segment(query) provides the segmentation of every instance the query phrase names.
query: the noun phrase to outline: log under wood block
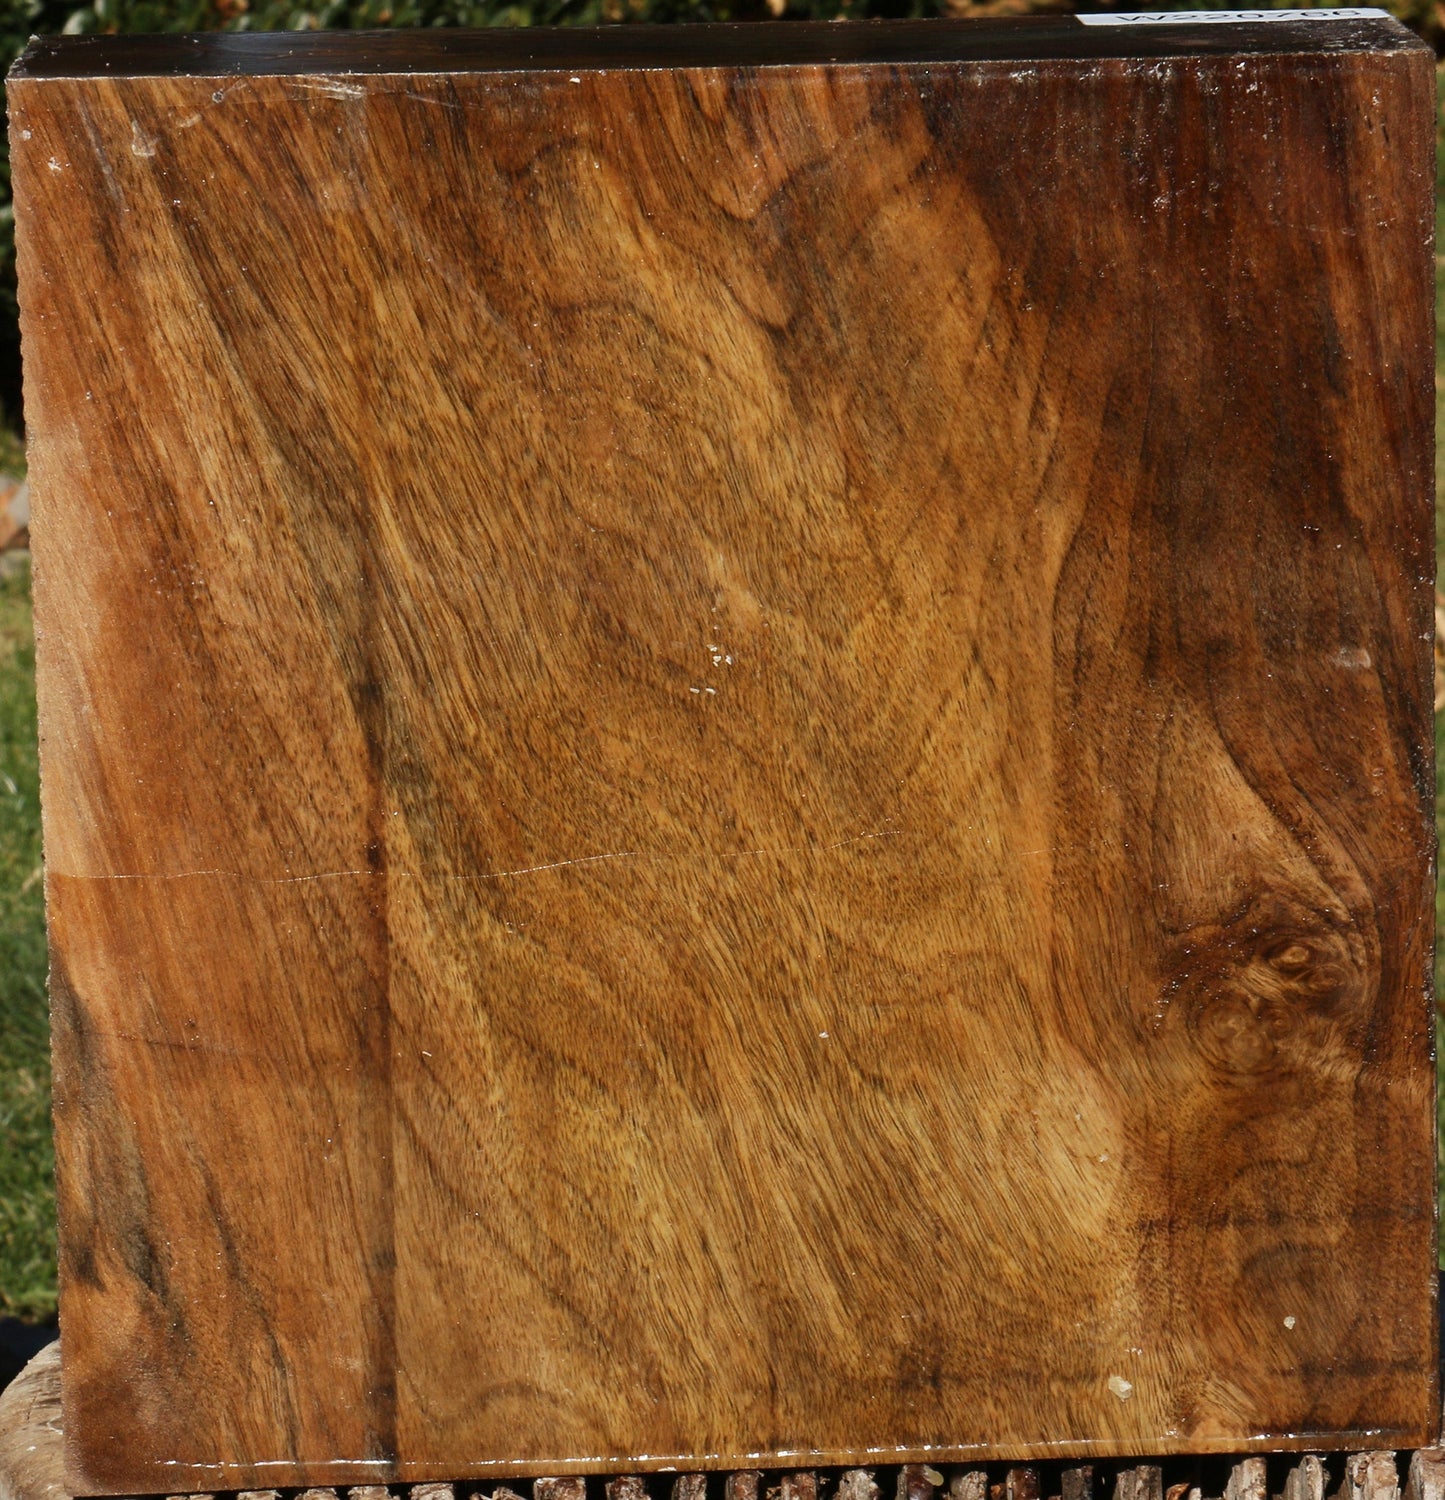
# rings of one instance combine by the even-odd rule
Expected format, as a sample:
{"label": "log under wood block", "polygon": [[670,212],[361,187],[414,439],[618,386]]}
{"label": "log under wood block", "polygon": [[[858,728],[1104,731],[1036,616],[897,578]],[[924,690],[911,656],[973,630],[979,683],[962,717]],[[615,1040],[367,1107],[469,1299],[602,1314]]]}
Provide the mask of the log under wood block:
{"label": "log under wood block", "polygon": [[1409,1459],[1406,1485],[1404,1491],[1404,1500],[1445,1500],[1445,1453],[1438,1448],[1417,1450]]}
{"label": "log under wood block", "polygon": [[[836,1493],[836,1500],[879,1500],[880,1490],[873,1472],[861,1469],[847,1470],[840,1476]],[[1432,1495],[1429,1500],[1437,1500]]]}
{"label": "log under wood block", "polygon": [[1353,1454],[1345,1462],[1342,1483],[1336,1494],[1337,1500],[1400,1500],[1400,1489],[1395,1452],[1377,1450]]}
{"label": "log under wood block", "polygon": [[[1327,1484],[1327,1472],[1321,1458],[1317,1455],[1305,1455],[1296,1466],[1292,1467],[1286,1476],[1282,1500],[1325,1500]],[[1411,1500],[1426,1500],[1425,1495],[1415,1495]],[[1428,1500],[1442,1500],[1437,1496],[1430,1496]],[[1411,1470],[1412,1475],[1418,1471],[1413,1464]]]}
{"label": "log under wood block", "polygon": [[1436,1432],[1429,962],[1433,57],[1390,19],[1253,24],[951,23],[34,41],[10,84],[33,503],[71,1488],[86,1495],[817,1466],[1420,1445]]}

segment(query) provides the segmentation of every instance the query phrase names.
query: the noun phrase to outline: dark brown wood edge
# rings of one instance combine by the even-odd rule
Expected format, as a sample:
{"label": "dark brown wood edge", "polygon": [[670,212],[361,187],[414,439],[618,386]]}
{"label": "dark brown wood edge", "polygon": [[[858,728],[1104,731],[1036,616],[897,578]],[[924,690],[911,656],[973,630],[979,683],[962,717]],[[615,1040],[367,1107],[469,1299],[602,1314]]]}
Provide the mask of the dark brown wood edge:
{"label": "dark brown wood edge", "polygon": [[1430,51],[1426,44],[1393,18],[1258,23],[1086,26],[1073,16],[977,20],[894,20],[859,22],[718,23],[539,28],[433,29],[321,33],[209,33],[177,35],[34,37],[9,73],[12,80],[95,77],[268,75],[679,68],[1034,61],[1040,60],[1222,56],[1253,54]]}

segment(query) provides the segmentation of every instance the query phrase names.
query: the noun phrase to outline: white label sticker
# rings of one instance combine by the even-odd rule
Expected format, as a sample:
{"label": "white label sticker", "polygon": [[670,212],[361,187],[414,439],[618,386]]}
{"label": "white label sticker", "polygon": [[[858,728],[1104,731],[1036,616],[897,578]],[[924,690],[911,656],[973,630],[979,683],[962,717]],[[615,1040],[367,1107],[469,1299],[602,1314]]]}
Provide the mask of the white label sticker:
{"label": "white label sticker", "polygon": [[1079,14],[1077,18],[1082,24],[1104,26],[1193,24],[1200,23],[1223,24],[1252,24],[1286,21],[1312,21],[1389,19],[1389,12],[1379,8],[1351,7],[1323,7],[1316,9],[1225,10]]}

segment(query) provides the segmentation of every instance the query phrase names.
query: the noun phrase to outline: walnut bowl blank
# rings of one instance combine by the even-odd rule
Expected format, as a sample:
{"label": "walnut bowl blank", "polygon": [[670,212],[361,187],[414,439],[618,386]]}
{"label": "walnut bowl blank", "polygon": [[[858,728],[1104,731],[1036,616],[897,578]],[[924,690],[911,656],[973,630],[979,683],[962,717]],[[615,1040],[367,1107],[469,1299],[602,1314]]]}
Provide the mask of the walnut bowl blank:
{"label": "walnut bowl blank", "polygon": [[1418,1445],[1436,1434],[1430,672],[1433,57],[1392,20],[1359,16],[1256,24],[919,23],[526,32],[38,39],[9,84],[31,455],[56,1072],[70,1485],[85,1494],[607,1471]]}

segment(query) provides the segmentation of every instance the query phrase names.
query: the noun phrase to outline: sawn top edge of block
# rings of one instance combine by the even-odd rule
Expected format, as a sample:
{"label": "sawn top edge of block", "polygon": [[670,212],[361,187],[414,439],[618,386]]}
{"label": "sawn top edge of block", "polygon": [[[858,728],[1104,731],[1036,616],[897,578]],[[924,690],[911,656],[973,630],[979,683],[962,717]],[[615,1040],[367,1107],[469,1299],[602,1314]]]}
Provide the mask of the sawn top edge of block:
{"label": "sawn top edge of block", "polygon": [[1430,51],[1426,44],[1393,18],[1375,18],[1086,27],[1074,15],[983,20],[882,20],[839,25],[833,22],[733,23],[540,28],[428,29],[297,35],[293,32],[107,36],[35,36],[8,75],[13,80],[92,77],[506,72],[590,69],[647,70],[675,68],[1005,62],[1281,54]]}

